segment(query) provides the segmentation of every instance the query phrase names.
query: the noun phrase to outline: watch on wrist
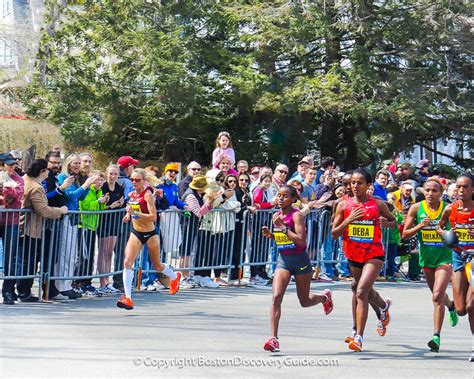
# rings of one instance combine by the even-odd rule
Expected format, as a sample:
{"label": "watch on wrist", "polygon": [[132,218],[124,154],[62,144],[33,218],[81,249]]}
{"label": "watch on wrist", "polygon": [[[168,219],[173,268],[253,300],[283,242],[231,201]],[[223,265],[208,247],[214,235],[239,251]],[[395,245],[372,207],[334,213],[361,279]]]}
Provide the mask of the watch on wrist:
{"label": "watch on wrist", "polygon": [[287,234],[288,230],[288,227],[285,226],[281,228],[282,232],[285,234]]}

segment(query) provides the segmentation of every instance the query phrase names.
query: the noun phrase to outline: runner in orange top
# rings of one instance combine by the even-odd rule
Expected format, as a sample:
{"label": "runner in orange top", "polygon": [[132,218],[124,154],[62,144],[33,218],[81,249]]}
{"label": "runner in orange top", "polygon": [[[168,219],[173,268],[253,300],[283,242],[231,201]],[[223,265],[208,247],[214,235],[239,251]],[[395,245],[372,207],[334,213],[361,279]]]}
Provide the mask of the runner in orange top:
{"label": "runner in orange top", "polygon": [[[463,173],[456,179],[456,189],[459,200],[447,206],[438,224],[439,228],[437,233],[441,234],[443,229],[449,221],[452,228],[458,236],[460,246],[467,250],[474,249],[474,204],[473,195],[474,179],[472,174],[468,173]],[[473,338],[473,343],[470,361],[474,363],[474,287],[469,288],[469,282],[464,267],[466,264],[458,253],[453,251],[452,257],[453,265],[453,271],[452,282],[454,302],[456,310],[459,316],[463,316],[468,314],[470,327]]]}
{"label": "runner in orange top", "polygon": [[133,265],[144,244],[148,247],[150,258],[155,269],[167,276],[171,278],[170,289],[170,294],[176,294],[179,290],[179,285],[181,274],[180,272],[175,273],[170,266],[161,262],[160,257],[160,241],[155,229],[155,222],[157,217],[157,213],[155,205],[155,200],[152,193],[153,185],[151,182],[155,178],[142,169],[135,169],[132,173],[130,179],[135,190],[129,194],[129,204],[126,209],[127,213],[122,221],[127,222],[132,221],[132,230],[125,251],[125,255],[123,275],[125,294],[121,296],[117,303],[117,307],[132,310],[134,305],[131,299],[131,288],[133,280]]}
{"label": "runner in orange top", "polygon": [[372,287],[383,266],[385,254],[383,249],[381,227],[388,227],[392,228],[396,226],[395,220],[384,201],[367,196],[367,189],[372,182],[371,176],[366,170],[359,168],[354,171],[351,178],[351,187],[354,197],[344,199],[338,204],[335,214],[332,230],[333,240],[343,235],[344,251],[349,263],[350,270],[357,284],[356,295],[357,306],[355,310],[356,334],[349,343],[349,349],[361,352],[364,329],[367,321],[369,300],[380,308],[381,313],[380,320],[386,328],[390,319],[388,310],[391,304],[391,299],[383,300],[379,294]]}

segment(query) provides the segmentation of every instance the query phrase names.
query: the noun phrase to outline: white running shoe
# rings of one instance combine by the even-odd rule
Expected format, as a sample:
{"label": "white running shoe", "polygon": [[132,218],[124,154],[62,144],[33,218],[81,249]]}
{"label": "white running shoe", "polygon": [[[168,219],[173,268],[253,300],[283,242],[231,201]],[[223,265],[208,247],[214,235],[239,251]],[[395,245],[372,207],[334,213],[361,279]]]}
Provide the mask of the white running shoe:
{"label": "white running shoe", "polygon": [[218,288],[219,286],[219,284],[213,281],[210,277],[206,276],[205,278],[204,276],[200,282],[200,285],[204,287],[213,288]]}

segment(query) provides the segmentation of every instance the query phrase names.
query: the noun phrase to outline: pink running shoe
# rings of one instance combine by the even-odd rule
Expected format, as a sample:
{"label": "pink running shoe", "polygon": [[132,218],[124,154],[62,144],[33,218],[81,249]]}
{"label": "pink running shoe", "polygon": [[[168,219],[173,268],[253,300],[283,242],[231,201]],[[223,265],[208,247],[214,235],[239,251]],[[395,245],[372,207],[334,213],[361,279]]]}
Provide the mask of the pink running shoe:
{"label": "pink running shoe", "polygon": [[322,303],[325,314],[328,315],[332,312],[334,305],[333,307],[332,295],[330,290],[328,289],[324,289],[322,293],[327,298],[325,302]]}
{"label": "pink running shoe", "polygon": [[280,345],[278,339],[274,337],[272,337],[265,343],[264,348],[264,350],[272,352],[279,352],[280,350]]}

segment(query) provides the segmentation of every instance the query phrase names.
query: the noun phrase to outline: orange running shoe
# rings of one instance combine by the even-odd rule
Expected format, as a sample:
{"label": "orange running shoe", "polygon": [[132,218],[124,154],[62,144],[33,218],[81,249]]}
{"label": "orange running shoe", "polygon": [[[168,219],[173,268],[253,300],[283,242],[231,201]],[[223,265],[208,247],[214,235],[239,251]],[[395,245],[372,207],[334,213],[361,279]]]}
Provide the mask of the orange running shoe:
{"label": "orange running shoe", "polygon": [[170,281],[170,286],[169,293],[172,295],[174,295],[179,291],[180,287],[181,272],[176,272],[176,277],[175,279]]}
{"label": "orange running shoe", "polygon": [[348,347],[352,350],[358,352],[362,351],[362,341],[353,339],[354,340],[349,343]]}
{"label": "orange running shoe", "polygon": [[392,304],[392,303],[391,299],[387,297],[388,298],[385,298],[386,305],[386,309],[385,310],[381,310],[380,320],[381,320],[385,327],[389,325],[390,319],[389,309]]}
{"label": "orange running shoe", "polygon": [[384,324],[381,320],[377,320],[377,327],[376,325],[377,332],[381,337],[385,336],[386,332],[386,328]]}
{"label": "orange running shoe", "polygon": [[349,343],[353,341],[356,334],[356,330],[355,332],[354,328],[351,332],[350,336],[346,337],[345,339],[345,343]]}
{"label": "orange running shoe", "polygon": [[121,296],[117,302],[117,307],[126,309],[127,310],[132,310],[134,306],[134,304],[132,300],[124,295],[121,295]]}

